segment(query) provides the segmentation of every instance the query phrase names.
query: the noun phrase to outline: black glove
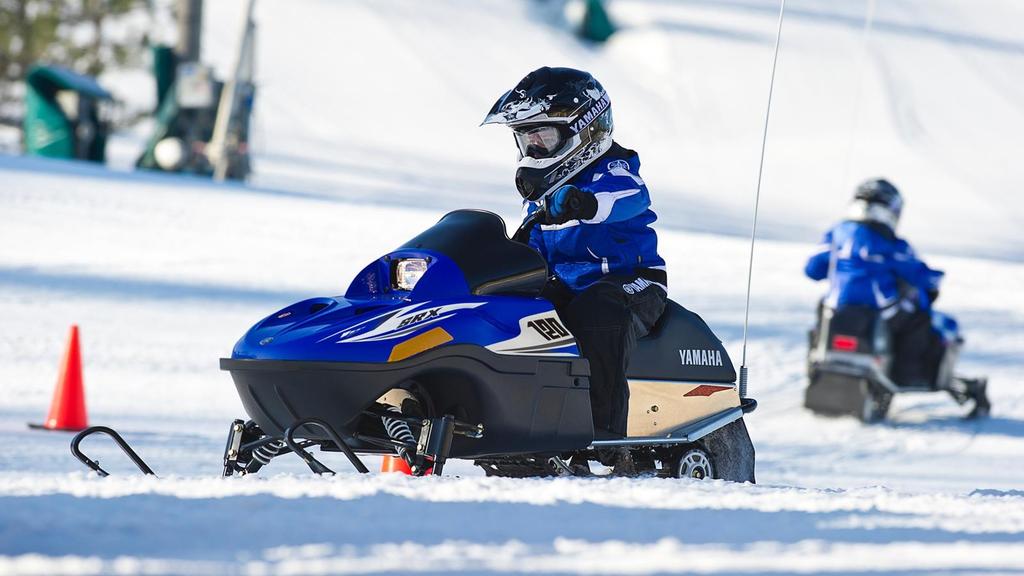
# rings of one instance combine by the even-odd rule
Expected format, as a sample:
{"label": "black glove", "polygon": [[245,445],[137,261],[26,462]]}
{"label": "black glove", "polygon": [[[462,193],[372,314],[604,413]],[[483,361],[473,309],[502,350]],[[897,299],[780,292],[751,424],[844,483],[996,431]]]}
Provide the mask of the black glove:
{"label": "black glove", "polygon": [[930,303],[934,303],[939,296],[939,289],[933,288],[928,290],[927,295]]}
{"label": "black glove", "polygon": [[562,308],[570,303],[574,297],[574,293],[561,279],[554,275],[551,275],[540,293],[541,297],[546,299],[552,303],[556,309]]}
{"label": "black glove", "polygon": [[547,216],[545,224],[559,224],[578,219],[591,219],[596,215],[598,206],[597,201],[593,194],[587,193],[572,185],[565,185],[544,197],[544,208]]}

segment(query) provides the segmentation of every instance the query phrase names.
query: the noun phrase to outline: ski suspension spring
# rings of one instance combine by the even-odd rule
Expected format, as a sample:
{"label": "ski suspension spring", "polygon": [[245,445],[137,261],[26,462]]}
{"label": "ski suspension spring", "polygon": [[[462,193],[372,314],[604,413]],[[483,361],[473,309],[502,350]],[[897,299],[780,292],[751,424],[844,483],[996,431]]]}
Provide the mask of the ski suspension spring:
{"label": "ski suspension spring", "polygon": [[285,448],[286,444],[283,440],[274,440],[252,451],[252,459],[265,466]]}
{"label": "ski suspension spring", "polygon": [[[382,416],[382,421],[386,431],[391,438],[402,443],[416,445],[416,439],[412,432],[408,423],[403,420]],[[397,407],[391,406],[388,410],[396,413],[401,414],[401,409]],[[398,448],[398,452],[400,456],[404,456],[407,448]]]}

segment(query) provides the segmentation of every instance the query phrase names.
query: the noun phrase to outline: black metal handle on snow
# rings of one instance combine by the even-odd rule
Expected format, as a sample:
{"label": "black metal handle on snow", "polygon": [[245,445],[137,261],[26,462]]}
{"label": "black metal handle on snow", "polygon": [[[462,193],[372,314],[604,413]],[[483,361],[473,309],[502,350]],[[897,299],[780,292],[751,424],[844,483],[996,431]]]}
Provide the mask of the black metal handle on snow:
{"label": "black metal handle on snow", "polygon": [[302,446],[295,442],[294,435],[298,429],[304,426],[314,426],[323,430],[345,455],[360,474],[370,472],[336,430],[328,423],[317,418],[307,418],[296,422],[285,431],[285,441],[289,448],[305,461],[312,471],[319,475],[326,473],[333,475],[333,471],[309,454]]}
{"label": "black metal handle on snow", "polygon": [[80,450],[80,443],[87,437],[96,433],[101,433],[109,436],[145,475],[156,475],[153,471],[118,433],[111,428],[104,426],[92,426],[78,433],[71,442],[71,452],[78,460],[103,477],[110,476],[107,472],[99,466],[99,462],[90,459]]}

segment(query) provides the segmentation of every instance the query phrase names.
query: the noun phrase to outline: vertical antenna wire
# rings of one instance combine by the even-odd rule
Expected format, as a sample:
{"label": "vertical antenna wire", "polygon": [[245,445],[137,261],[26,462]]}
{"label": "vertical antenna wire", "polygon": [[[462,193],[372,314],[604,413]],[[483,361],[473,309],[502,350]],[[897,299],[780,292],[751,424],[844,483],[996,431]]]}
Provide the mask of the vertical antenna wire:
{"label": "vertical antenna wire", "polygon": [[839,183],[841,188],[846,187],[850,177],[850,172],[853,168],[853,156],[857,141],[857,135],[860,131],[861,101],[864,97],[864,71],[867,67],[867,42],[871,37],[871,31],[874,26],[874,13],[878,0],[867,0],[867,10],[864,14],[864,26],[860,33],[860,60],[857,66],[857,95],[853,103],[853,127],[850,131],[850,139],[846,147],[846,167],[843,171],[843,181]]}
{"label": "vertical antenna wire", "polygon": [[[877,0],[867,0],[867,7],[861,35],[861,46],[858,71],[857,89],[854,102],[853,123],[847,147],[846,161],[840,184],[841,191],[848,185],[861,123],[864,79],[867,59],[868,45],[872,30],[876,9]],[[836,279],[835,271],[838,256],[834,238],[829,246],[829,268],[828,273],[829,285],[829,295],[835,291]]]}
{"label": "vertical antenna wire", "polygon": [[750,248],[743,333],[742,359],[739,382],[739,397],[746,398],[748,373],[747,362],[747,348],[751,287],[759,204],[768,131],[774,87],[778,56],[785,10],[785,0],[780,0],[780,5],[775,46],[772,64],[767,106],[763,130],[757,182],[753,215]]}
{"label": "vertical antenna wire", "polygon": [[852,168],[853,159],[862,117],[862,104],[864,88],[864,80],[867,61],[868,45],[873,28],[873,23],[876,11],[877,0],[868,0],[864,23],[861,35],[861,46],[858,70],[857,88],[854,105],[853,116],[853,124],[847,146],[846,161],[840,185],[841,189],[847,186]]}

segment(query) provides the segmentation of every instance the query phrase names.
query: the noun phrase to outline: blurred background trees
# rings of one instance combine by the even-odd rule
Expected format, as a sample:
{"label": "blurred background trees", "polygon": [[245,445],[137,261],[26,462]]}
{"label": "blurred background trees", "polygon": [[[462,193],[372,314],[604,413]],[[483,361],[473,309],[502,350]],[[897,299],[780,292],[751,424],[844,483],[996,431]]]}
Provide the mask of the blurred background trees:
{"label": "blurred background trees", "polygon": [[145,26],[133,26],[132,19],[152,9],[152,0],[0,0],[0,124],[19,125],[22,111],[23,79],[33,64],[42,62],[66,67],[95,77],[111,67],[133,64],[144,52],[143,48],[146,42]]}

